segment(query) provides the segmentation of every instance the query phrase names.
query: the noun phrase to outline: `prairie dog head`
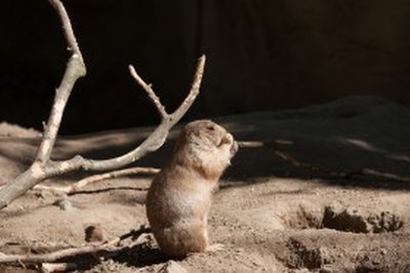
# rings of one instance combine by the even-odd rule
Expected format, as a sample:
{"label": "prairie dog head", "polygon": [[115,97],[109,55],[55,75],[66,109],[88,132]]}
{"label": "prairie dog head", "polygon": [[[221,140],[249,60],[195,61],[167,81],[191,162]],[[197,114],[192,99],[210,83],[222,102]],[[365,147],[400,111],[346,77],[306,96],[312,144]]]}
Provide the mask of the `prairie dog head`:
{"label": "prairie dog head", "polygon": [[190,168],[198,172],[207,179],[218,179],[223,172],[230,163],[231,158],[234,156],[238,149],[238,145],[234,140],[233,136],[222,127],[215,123],[209,120],[199,120],[187,124],[183,129],[178,138],[175,149],[173,161],[177,164]]}

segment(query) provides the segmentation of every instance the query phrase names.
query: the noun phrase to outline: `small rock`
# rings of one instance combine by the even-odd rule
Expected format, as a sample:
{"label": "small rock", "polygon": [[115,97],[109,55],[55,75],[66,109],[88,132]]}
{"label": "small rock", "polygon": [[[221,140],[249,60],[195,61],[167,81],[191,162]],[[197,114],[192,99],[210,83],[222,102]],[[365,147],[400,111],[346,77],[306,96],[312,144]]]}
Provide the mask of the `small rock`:
{"label": "small rock", "polygon": [[319,273],[332,273],[334,272],[331,267],[327,266],[322,267],[319,271]]}
{"label": "small rock", "polygon": [[60,199],[54,202],[53,205],[57,206],[62,210],[67,211],[73,209],[72,203],[67,199],[65,198],[61,199]]}
{"label": "small rock", "polygon": [[101,225],[99,224],[94,224],[96,225],[91,225],[86,228],[85,231],[85,241],[88,242],[99,242],[104,241],[105,236],[104,235],[104,231]]}
{"label": "small rock", "polygon": [[169,261],[165,266],[163,270],[164,271],[159,271],[162,273],[188,273],[188,271],[183,267],[181,265],[174,261]]}

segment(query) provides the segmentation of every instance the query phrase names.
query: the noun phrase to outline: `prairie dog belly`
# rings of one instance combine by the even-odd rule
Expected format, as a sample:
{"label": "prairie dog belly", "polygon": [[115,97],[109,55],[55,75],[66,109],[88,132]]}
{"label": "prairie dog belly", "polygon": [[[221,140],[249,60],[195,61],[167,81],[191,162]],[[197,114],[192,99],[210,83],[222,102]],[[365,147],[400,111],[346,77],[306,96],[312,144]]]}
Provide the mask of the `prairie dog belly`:
{"label": "prairie dog belly", "polygon": [[[192,188],[161,187],[156,185],[151,188],[148,194],[151,196],[147,198],[147,214],[152,227],[153,228],[158,225],[164,227],[173,225],[181,221],[186,222],[187,219],[195,219],[203,221],[206,217],[207,212],[209,209],[211,201],[211,190],[208,185],[201,186],[199,182]],[[149,198],[152,196],[157,198]]]}

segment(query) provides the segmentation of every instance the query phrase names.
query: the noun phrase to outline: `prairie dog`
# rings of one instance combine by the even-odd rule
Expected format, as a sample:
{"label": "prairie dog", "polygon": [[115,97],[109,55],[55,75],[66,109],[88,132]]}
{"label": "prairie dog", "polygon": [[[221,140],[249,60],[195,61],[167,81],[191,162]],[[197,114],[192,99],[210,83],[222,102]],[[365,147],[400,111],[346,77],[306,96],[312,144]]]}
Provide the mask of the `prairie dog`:
{"label": "prairie dog", "polygon": [[146,206],[148,219],[155,238],[160,248],[165,254],[175,257],[183,257],[192,252],[204,252],[213,248],[208,243],[207,221],[213,189],[217,187],[220,176],[229,164],[231,159],[238,150],[238,146],[231,135],[224,128],[209,120],[199,120],[187,124],[178,137],[172,157],[168,163],[154,179],[148,192]]}

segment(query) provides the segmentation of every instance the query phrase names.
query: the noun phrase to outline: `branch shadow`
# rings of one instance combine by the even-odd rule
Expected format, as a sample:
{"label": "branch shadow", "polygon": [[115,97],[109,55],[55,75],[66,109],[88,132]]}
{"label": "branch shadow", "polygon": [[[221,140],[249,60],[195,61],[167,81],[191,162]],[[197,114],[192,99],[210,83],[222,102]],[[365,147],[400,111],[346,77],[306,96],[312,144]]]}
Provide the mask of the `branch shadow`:
{"label": "branch shadow", "polygon": [[93,255],[87,254],[82,255],[78,255],[71,257],[58,260],[58,262],[72,263],[77,265],[77,270],[83,271],[92,269],[101,264],[101,260],[97,259],[95,255],[106,258],[105,260],[109,259],[116,263],[122,264],[128,267],[131,267],[136,269],[141,267],[164,263],[171,259],[169,257],[163,254],[160,250],[156,248],[152,248],[145,243],[141,243],[130,247],[126,247],[120,250],[114,251],[101,251]]}

